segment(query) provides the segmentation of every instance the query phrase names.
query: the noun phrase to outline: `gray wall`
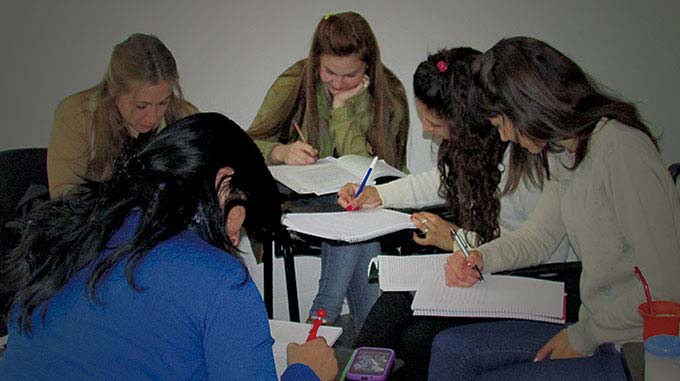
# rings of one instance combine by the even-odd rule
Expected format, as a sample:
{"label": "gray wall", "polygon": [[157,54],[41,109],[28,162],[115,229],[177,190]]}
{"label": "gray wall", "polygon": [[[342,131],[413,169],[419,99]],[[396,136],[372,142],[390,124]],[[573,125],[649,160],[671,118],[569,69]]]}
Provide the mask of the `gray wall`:
{"label": "gray wall", "polygon": [[504,36],[529,35],[545,40],[577,61],[588,72],[616,93],[636,103],[656,134],[662,134],[662,154],[665,162],[680,161],[680,133],[673,115],[680,104],[678,95],[680,50],[680,1],[595,0],[465,0],[321,1],[317,0],[181,1],[95,1],[85,0],[55,1],[3,1],[0,16],[0,33],[4,41],[0,63],[2,98],[0,109],[0,149],[47,145],[54,111],[58,101],[67,95],[95,84],[102,76],[113,45],[137,30],[158,35],[176,56],[186,97],[201,109],[223,112],[247,128],[271,82],[289,64],[306,54],[314,27],[324,13],[351,9],[362,13],[373,27],[381,47],[383,60],[403,81],[409,92],[413,124],[408,148],[410,169],[418,171],[431,166],[429,141],[423,139],[410,92],[412,71],[427,54],[443,47],[466,45],[484,50]]}

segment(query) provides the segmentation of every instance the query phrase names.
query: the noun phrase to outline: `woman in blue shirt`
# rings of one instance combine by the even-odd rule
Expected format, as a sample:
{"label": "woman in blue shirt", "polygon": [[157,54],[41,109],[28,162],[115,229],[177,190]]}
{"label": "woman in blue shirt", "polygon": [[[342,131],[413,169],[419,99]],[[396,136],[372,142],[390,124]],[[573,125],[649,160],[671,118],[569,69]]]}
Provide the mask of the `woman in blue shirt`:
{"label": "woman in blue shirt", "polygon": [[[112,179],[102,182],[89,181],[65,195],[34,210],[25,222],[20,245],[4,260],[0,277],[13,294],[12,305],[1,312],[9,319],[9,346],[0,365],[0,379],[205,379],[254,380],[277,379],[271,347],[273,343],[263,302],[236,249],[242,224],[254,237],[268,234],[278,225],[280,210],[276,186],[255,144],[237,124],[220,114],[208,113],[187,117],[165,128],[141,149],[120,156]],[[288,359],[291,365],[281,379],[334,379],[338,367],[332,351],[321,338],[308,343],[289,346]]]}

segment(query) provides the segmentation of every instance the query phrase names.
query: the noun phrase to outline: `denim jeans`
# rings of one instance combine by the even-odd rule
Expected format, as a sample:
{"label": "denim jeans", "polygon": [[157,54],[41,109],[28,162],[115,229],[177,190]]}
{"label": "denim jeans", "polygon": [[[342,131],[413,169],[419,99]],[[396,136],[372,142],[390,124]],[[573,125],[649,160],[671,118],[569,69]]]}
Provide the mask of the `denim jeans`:
{"label": "denim jeans", "polygon": [[507,320],[495,322],[464,325],[447,329],[436,336],[432,348],[428,380],[576,380],[626,380],[621,355],[612,344],[602,344],[592,356],[573,359],[532,361],[537,351],[566,326],[562,325],[529,321]]}
{"label": "denim jeans", "polygon": [[343,300],[347,297],[351,317],[354,323],[355,329],[359,330],[379,294],[379,287],[376,283],[368,284],[368,268],[370,260],[380,253],[380,245],[378,241],[373,241],[351,244],[323,241],[321,251],[321,272],[318,292],[314,299],[310,312],[310,317],[315,316],[318,308],[324,308],[327,313],[326,320],[331,323],[336,320],[342,309]]}

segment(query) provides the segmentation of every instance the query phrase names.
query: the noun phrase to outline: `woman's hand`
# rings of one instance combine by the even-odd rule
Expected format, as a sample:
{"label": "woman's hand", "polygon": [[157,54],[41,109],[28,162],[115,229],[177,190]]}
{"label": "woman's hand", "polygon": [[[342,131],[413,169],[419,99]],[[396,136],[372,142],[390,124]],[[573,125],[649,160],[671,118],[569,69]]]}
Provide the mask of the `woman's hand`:
{"label": "woman's hand", "polygon": [[333,349],[329,347],[324,337],[316,337],[318,338],[302,344],[289,343],[287,347],[287,361],[288,365],[299,363],[305,364],[311,368],[321,380],[334,380],[338,371],[338,367],[337,360],[334,355]]}
{"label": "woman's hand", "polygon": [[347,101],[356,96],[360,94],[369,86],[370,82],[368,75],[364,75],[361,81],[356,86],[345,91],[340,93],[334,94],[332,102],[332,108],[335,109],[343,107],[347,104]]}
{"label": "woman's hand", "polygon": [[479,281],[479,273],[473,268],[475,264],[479,267],[480,271],[483,270],[483,262],[480,251],[475,250],[470,250],[470,257],[466,259],[461,251],[457,251],[448,257],[445,266],[445,275],[446,285],[452,287],[470,287]]}
{"label": "woman's hand", "polygon": [[376,188],[372,186],[365,186],[361,194],[356,199],[354,196],[359,188],[359,184],[353,183],[346,183],[338,192],[338,199],[337,203],[344,209],[349,210],[355,210],[363,208],[375,208],[382,205],[382,201]]}
{"label": "woman's hand", "polygon": [[550,353],[550,359],[565,359],[585,357],[587,356],[577,351],[571,345],[566,329],[563,329],[546,343],[537,353],[533,361],[543,361]]}
{"label": "woman's hand", "polygon": [[270,154],[273,163],[284,163],[288,165],[306,165],[313,164],[316,160],[318,156],[318,150],[307,144],[301,141],[297,141],[289,144],[282,144],[274,146]]}
{"label": "woman's hand", "polygon": [[413,233],[413,240],[420,245],[432,245],[446,251],[453,251],[453,239],[450,233],[450,228],[459,229],[456,225],[450,223],[435,214],[427,212],[417,212],[412,214],[411,219],[416,226],[425,236],[424,238],[418,237],[417,233]]}

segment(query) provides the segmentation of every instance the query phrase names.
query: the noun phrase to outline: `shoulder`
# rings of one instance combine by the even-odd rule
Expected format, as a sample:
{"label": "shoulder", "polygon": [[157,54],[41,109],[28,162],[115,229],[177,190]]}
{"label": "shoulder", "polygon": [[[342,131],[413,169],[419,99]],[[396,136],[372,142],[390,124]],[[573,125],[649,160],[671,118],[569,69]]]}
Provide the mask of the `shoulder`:
{"label": "shoulder", "polygon": [[651,139],[643,132],[639,130],[612,119],[604,119],[599,122],[591,136],[589,150],[594,155],[599,156],[598,159],[605,160],[608,158],[617,160],[618,158],[631,156],[635,157],[651,155],[658,156],[658,152]]}
{"label": "shoulder", "polygon": [[94,112],[90,108],[90,103],[96,102],[95,94],[95,90],[89,89],[71,95],[61,100],[57,108],[55,116],[57,118],[71,118],[83,115],[90,115]]}
{"label": "shoulder", "polygon": [[219,249],[202,240],[194,230],[188,229],[161,243],[153,249],[148,259],[156,267],[162,267],[162,271],[177,281],[181,279],[197,279],[206,284],[221,284],[227,287],[237,287],[243,285],[244,281],[248,279],[247,270],[240,260],[228,252]]}
{"label": "shoulder", "polygon": [[290,66],[282,73],[279,76],[279,78],[283,78],[292,77],[297,78],[301,77],[306,69],[307,59],[301,59]]}

